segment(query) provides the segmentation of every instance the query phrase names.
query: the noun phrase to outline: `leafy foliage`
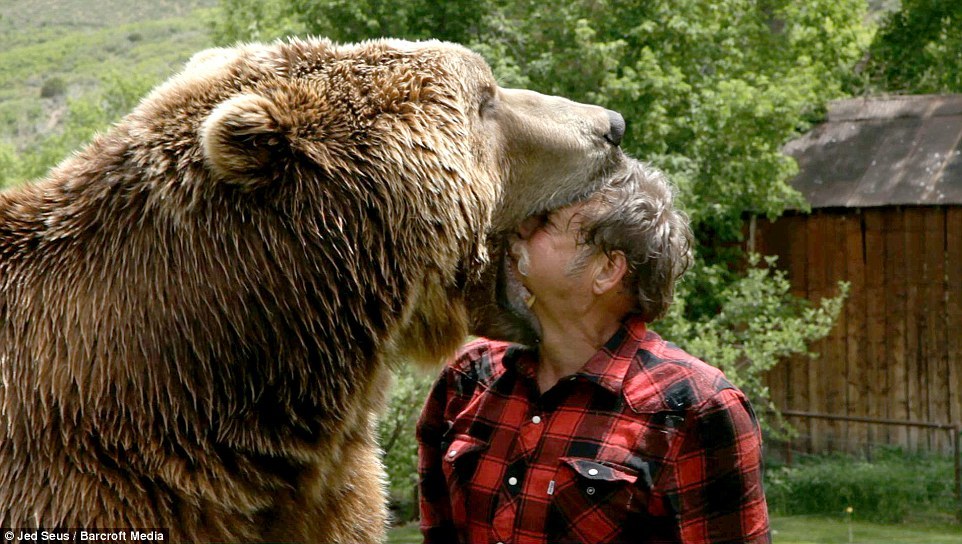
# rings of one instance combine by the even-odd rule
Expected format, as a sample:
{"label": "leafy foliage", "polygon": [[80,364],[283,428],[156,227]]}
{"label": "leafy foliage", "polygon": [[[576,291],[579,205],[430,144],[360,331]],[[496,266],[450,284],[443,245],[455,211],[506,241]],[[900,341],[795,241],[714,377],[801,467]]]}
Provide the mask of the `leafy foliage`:
{"label": "leafy foliage", "polygon": [[7,185],[12,184],[23,179],[22,170],[22,164],[18,155],[11,144],[0,143],[0,189]]}
{"label": "leafy foliage", "polygon": [[910,516],[937,519],[950,520],[953,513],[953,492],[952,461],[949,457],[908,453],[892,448],[882,448],[870,459],[835,454],[829,455],[801,456],[794,466],[770,467],[765,474],[766,492],[771,512],[777,515],[817,514],[839,516],[850,507],[853,519],[892,523],[900,523]]}
{"label": "leafy foliage", "polygon": [[[123,74],[114,79],[146,79],[155,84],[167,77],[195,52],[211,45],[204,23],[207,11],[194,11],[200,4],[213,4],[217,0],[160,0],[154,3],[141,3],[135,6],[121,0],[108,0],[96,3],[65,0],[58,3],[58,10],[38,10],[32,3],[9,3],[0,22],[0,115],[0,145],[7,145],[17,153],[36,155],[46,139],[59,136],[69,115],[70,102],[95,100],[104,78],[112,74]],[[31,167],[32,177],[41,174],[80,144],[80,140],[57,156],[49,155],[45,167]],[[61,80],[63,93],[55,92],[53,98],[41,98],[44,82]],[[2,177],[13,180],[25,177],[4,172]],[[89,132],[106,128],[106,121]],[[130,40],[135,35],[141,39]]]}
{"label": "leafy foliage", "polygon": [[210,33],[215,43],[229,45],[239,41],[266,41],[285,35],[305,34],[309,30],[292,17],[292,2],[288,0],[222,0],[219,16],[209,19]]}
{"label": "leafy foliage", "polygon": [[417,502],[414,493],[417,483],[418,466],[416,437],[414,430],[417,419],[434,378],[407,365],[395,370],[395,382],[390,394],[388,412],[383,414],[378,424],[378,437],[382,449],[390,483],[389,490],[393,503],[396,507],[396,516],[402,520],[417,518]]}
{"label": "leafy foliage", "polygon": [[43,98],[50,98],[63,95],[66,93],[67,87],[66,81],[62,78],[58,76],[45,80],[41,88],[40,96]]}
{"label": "leafy foliage", "polygon": [[885,19],[869,50],[867,73],[869,81],[868,91],[875,89],[888,92],[907,93],[927,93],[962,92],[962,3],[948,0],[903,0],[900,10],[890,13]]}

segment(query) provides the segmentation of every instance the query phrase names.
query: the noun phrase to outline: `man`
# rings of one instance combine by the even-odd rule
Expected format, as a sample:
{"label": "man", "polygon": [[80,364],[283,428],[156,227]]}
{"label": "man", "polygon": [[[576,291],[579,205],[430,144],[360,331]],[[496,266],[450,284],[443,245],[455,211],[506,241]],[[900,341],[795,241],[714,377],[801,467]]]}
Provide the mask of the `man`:
{"label": "man", "polygon": [[716,370],[650,332],[645,325],[663,314],[672,301],[675,283],[690,264],[690,231],[686,217],[674,208],[672,189],[662,173],[634,161],[587,201],[527,220],[519,228],[511,250],[541,340],[533,347],[482,339],[469,343],[441,375],[427,401],[418,426],[422,528],[426,543],[496,543],[513,544],[686,542],[769,542],[767,509],[761,482],[761,436],[748,400]]}

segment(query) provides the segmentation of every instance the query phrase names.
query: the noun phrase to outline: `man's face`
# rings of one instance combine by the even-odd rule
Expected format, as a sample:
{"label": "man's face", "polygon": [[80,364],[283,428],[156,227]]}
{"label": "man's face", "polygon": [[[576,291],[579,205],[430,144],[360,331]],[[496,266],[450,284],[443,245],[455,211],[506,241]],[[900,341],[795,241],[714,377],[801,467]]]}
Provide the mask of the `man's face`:
{"label": "man's face", "polygon": [[577,266],[584,248],[580,238],[585,204],[579,203],[556,210],[548,215],[528,218],[519,227],[516,240],[512,244],[512,255],[516,261],[517,270],[525,287],[535,298],[533,310],[537,310],[539,302],[572,301],[590,294],[592,276],[585,267]]}

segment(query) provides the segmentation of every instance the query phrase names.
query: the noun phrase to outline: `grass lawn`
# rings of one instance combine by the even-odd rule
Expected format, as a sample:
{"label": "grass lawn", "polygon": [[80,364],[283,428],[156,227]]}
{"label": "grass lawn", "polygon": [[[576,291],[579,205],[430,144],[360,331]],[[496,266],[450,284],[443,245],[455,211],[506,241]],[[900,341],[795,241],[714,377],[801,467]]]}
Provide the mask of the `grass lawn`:
{"label": "grass lawn", "polygon": [[917,524],[885,525],[854,521],[849,524],[839,519],[809,516],[774,517],[771,522],[774,542],[778,544],[846,544],[850,542],[864,544],[923,544],[962,544],[962,527],[946,525],[937,526]]}
{"label": "grass lawn", "polygon": [[[841,520],[820,517],[793,516],[772,518],[773,541],[777,544],[848,544],[849,542],[863,544],[962,544],[962,526],[948,526],[934,527],[922,525],[883,525],[854,521],[850,525]],[[420,544],[421,538],[416,523],[390,530],[388,544]]]}
{"label": "grass lawn", "polygon": [[388,535],[388,544],[419,544],[422,542],[421,535],[416,522],[414,523],[392,529]]}

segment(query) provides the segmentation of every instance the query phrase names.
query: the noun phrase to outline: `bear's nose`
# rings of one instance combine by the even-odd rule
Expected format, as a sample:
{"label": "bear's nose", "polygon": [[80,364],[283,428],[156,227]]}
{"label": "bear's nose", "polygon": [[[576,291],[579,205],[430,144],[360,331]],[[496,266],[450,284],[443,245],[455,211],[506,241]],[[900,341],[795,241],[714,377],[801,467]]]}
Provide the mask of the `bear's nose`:
{"label": "bear's nose", "polygon": [[610,110],[606,110],[609,118],[609,130],[605,135],[605,139],[615,146],[619,146],[625,133],[626,125],[624,118],[620,113]]}

